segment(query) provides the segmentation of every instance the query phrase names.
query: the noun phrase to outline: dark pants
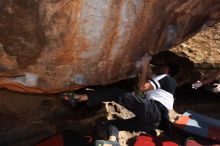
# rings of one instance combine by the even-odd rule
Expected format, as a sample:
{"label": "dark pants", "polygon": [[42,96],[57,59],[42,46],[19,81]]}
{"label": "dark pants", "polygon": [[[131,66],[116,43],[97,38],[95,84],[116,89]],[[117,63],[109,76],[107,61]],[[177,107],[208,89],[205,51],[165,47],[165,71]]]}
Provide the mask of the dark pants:
{"label": "dark pants", "polygon": [[117,137],[118,136],[118,132],[119,130],[134,131],[142,131],[149,132],[153,130],[159,126],[161,120],[162,114],[161,116],[162,112],[161,108],[163,108],[164,112],[166,112],[166,109],[159,103],[153,100],[145,100],[138,98],[125,90],[117,88],[109,88],[104,90],[93,92],[88,94],[87,93],[88,97],[87,105],[90,107],[96,106],[100,104],[104,101],[114,101],[125,107],[136,115],[135,117],[130,119],[126,119],[112,120],[108,121],[109,125],[109,135],[113,135]]}

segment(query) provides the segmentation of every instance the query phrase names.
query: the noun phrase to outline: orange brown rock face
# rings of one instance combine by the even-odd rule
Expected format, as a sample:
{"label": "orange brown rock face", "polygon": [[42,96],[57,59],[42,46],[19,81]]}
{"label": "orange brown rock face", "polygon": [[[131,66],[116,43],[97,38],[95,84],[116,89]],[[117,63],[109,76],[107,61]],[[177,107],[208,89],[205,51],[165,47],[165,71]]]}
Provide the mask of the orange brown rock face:
{"label": "orange brown rock face", "polygon": [[73,0],[2,0],[0,2],[0,87],[5,87],[14,90],[24,92],[34,92],[38,93],[47,92],[56,92],[71,89],[75,89],[89,85],[102,85],[112,83],[124,79],[136,76],[138,71],[137,67],[137,63],[145,53],[155,54],[161,51],[166,50],[190,37],[204,27],[217,22],[220,20],[220,0],[167,0],[165,1],[157,0]]}

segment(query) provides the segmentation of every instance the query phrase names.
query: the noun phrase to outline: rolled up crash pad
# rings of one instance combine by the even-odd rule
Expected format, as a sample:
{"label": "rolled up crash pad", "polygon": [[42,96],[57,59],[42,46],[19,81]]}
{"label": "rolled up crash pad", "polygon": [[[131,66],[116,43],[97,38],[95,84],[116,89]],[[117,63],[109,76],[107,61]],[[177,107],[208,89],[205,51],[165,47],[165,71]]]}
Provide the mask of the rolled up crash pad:
{"label": "rolled up crash pad", "polygon": [[187,135],[195,137],[203,138],[214,141],[220,142],[220,120],[217,120],[197,113],[192,111],[186,111],[183,115],[178,118],[174,123],[174,126],[180,129],[184,134],[184,131]]}

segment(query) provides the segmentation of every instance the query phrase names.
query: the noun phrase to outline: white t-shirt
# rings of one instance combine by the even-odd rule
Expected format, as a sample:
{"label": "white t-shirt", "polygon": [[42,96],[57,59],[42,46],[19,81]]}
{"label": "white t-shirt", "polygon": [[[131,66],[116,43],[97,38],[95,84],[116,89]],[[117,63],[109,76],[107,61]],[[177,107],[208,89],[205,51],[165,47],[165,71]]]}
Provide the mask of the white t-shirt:
{"label": "white t-shirt", "polygon": [[165,74],[154,77],[153,79],[149,80],[150,84],[154,87],[154,90],[150,90],[145,93],[147,98],[150,99],[152,99],[159,102],[167,108],[167,110],[171,110],[173,109],[174,99],[173,95],[175,91],[176,85],[176,81],[170,76],[166,74]]}

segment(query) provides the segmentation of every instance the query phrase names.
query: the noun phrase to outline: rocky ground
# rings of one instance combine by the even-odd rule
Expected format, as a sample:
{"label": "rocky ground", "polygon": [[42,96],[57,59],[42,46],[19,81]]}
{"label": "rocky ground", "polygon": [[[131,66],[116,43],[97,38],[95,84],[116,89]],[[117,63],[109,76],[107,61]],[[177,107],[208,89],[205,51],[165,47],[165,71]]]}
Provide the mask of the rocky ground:
{"label": "rocky ground", "polygon": [[[124,118],[128,118],[132,116],[132,113],[121,107],[110,102],[106,104],[105,108],[89,110],[83,105],[73,110],[67,106],[63,103],[61,98],[56,94],[23,94],[9,91],[1,89],[0,92],[0,101],[1,99],[0,108],[1,106],[0,115],[0,145],[9,146],[27,146],[32,145],[41,139],[52,135],[60,132],[66,129],[72,129],[83,135],[87,135],[92,133],[92,128],[95,124],[95,120],[100,117],[117,118],[115,117]],[[219,105],[220,107],[220,96],[211,94],[203,90],[194,91],[187,86],[182,88],[178,88],[176,96],[175,106],[175,110],[179,113],[189,109],[209,116],[220,120]],[[126,141],[139,134],[139,133],[122,132],[120,133],[121,145],[126,145]],[[174,118],[176,114],[172,114]]]}

